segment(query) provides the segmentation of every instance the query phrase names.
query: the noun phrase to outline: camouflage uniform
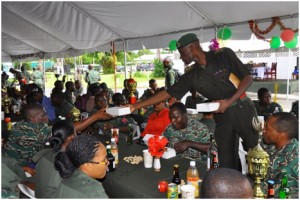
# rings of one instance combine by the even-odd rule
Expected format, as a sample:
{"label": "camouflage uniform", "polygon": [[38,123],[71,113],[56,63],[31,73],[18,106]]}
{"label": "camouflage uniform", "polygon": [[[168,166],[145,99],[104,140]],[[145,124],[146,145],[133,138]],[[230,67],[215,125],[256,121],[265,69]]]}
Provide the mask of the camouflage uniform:
{"label": "camouflage uniform", "polygon": [[32,162],[32,156],[36,154],[36,153],[44,148],[46,143],[51,135],[51,127],[44,123],[35,124],[30,122],[21,121],[16,123],[13,127],[9,136],[9,139],[3,149],[4,154],[17,160],[21,166],[25,166]]}
{"label": "camouflage uniform", "polygon": [[26,80],[26,83],[29,84],[29,82],[31,79],[31,74],[26,70],[25,70],[22,72]]}
{"label": "camouflage uniform", "polygon": [[[174,129],[173,125],[171,124],[168,126],[163,134],[169,141],[168,146],[172,148],[174,148],[174,144],[180,141],[189,140],[202,143],[209,143],[209,132],[206,126],[200,122],[189,117],[188,118],[187,126],[186,130],[178,130]],[[182,156],[194,159],[199,159],[204,161],[207,159],[206,154],[203,153],[197,150],[192,148],[188,148],[187,150],[182,153]]]}
{"label": "camouflage uniform", "polygon": [[258,100],[254,100],[253,102],[255,106],[257,113],[258,116],[264,116],[264,119],[267,120],[269,116],[273,113],[274,113],[275,108],[278,107],[279,112],[283,112],[282,106],[277,103],[273,102],[270,105],[266,106],[261,106],[263,105],[259,104],[259,101]]}
{"label": "camouflage uniform", "polygon": [[168,88],[175,83],[175,71],[171,68],[172,69],[168,69],[166,73],[165,82],[165,87]]}
{"label": "camouflage uniform", "polygon": [[297,198],[298,200],[298,194],[299,188],[298,190],[299,175],[298,164],[299,166],[298,160],[299,162],[299,144],[297,140],[292,138],[291,142],[281,149],[277,150],[274,151],[270,153],[268,152],[270,156],[270,164],[269,162],[268,172],[264,182],[262,183],[265,194],[267,194],[268,189],[267,180],[272,179],[275,181],[275,198],[279,198],[279,190],[283,173],[287,174],[288,181],[287,188],[288,186],[290,197],[293,198]]}
{"label": "camouflage uniform", "polygon": [[[151,91],[153,90],[151,89],[146,89],[148,90],[144,90],[144,92],[142,96],[140,98],[141,100],[145,100],[153,96],[154,95]],[[156,89],[159,90],[159,89],[160,88]]]}
{"label": "camouflage uniform", "polygon": [[96,199],[108,198],[103,187],[101,182],[94,179],[77,169],[76,169],[73,174],[69,178],[65,179],[63,179],[58,188],[55,195],[55,198],[69,198],[67,199],[74,198],[86,198],[84,199],[91,198],[98,198]]}
{"label": "camouflage uniform", "polygon": [[85,81],[90,85],[94,83],[98,83],[96,82],[101,81],[101,78],[99,72],[94,70],[89,70],[85,73],[87,73],[85,77]]}
{"label": "camouflage uniform", "polygon": [[26,178],[25,172],[24,171],[17,162],[17,161],[12,158],[7,157],[3,155],[2,156],[2,164],[1,168],[2,172],[1,179],[1,198],[20,198],[20,193],[17,184]]}

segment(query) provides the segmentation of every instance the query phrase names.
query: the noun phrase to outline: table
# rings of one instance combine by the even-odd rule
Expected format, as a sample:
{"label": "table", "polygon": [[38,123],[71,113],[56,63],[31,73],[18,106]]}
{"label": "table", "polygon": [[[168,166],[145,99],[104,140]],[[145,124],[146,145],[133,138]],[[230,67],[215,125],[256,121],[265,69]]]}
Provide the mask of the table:
{"label": "table", "polygon": [[[158,184],[160,180],[165,180],[170,184],[173,177],[173,164],[179,164],[179,170],[180,178],[186,181],[186,173],[189,167],[190,160],[183,158],[177,156],[177,157],[166,159],[161,158],[161,168],[160,172],[155,172],[153,168],[144,168],[144,163],[142,162],[137,165],[133,165],[124,161],[123,158],[127,156],[142,156],[142,150],[148,148],[137,144],[127,145],[125,141],[125,134],[120,133],[119,148],[119,164],[114,172],[108,172],[105,179],[101,181],[104,187],[107,194],[110,198],[167,198],[167,193],[160,193],[158,189]],[[198,161],[200,162],[196,162],[196,166],[199,172],[201,180],[206,174],[206,162]]]}
{"label": "table", "polygon": [[264,78],[265,67],[257,67],[255,68],[257,73],[257,78],[260,78],[262,81]]}

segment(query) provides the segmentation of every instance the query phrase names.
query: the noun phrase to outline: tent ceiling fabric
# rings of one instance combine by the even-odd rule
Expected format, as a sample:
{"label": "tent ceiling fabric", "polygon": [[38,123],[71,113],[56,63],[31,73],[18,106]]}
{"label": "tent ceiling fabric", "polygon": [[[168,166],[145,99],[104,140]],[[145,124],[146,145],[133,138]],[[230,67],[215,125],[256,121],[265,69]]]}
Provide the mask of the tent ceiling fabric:
{"label": "tent ceiling fabric", "polygon": [[[207,42],[215,37],[215,28],[229,25],[232,31],[232,39],[250,39],[251,35],[247,21],[252,19],[257,20],[268,19],[275,16],[289,16],[282,20],[286,27],[298,28],[298,1],[288,2],[284,1],[266,2],[182,2],[178,1],[174,2],[141,2],[137,1],[131,2],[121,1],[117,2],[81,1],[67,2],[36,2],[12,2],[2,2],[2,62],[12,58],[17,59],[23,54],[23,58],[34,57],[43,55],[44,58],[74,56],[93,51],[109,51],[111,47],[110,42],[115,40],[116,50],[123,50],[125,41],[125,47],[127,51],[140,49],[144,46],[149,49],[167,47],[170,41],[178,38],[189,31],[197,34],[201,42]],[[269,26],[271,20],[259,23],[259,27],[264,30]],[[266,36],[280,35],[281,30],[277,27]]]}

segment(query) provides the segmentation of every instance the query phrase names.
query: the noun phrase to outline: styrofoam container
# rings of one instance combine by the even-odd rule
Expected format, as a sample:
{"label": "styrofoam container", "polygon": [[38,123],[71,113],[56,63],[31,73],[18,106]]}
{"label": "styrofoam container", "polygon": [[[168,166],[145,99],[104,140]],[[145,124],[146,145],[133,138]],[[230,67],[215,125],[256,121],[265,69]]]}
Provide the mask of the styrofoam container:
{"label": "styrofoam container", "polygon": [[214,102],[210,103],[203,103],[195,105],[197,106],[197,111],[200,112],[211,112],[215,111],[219,108],[220,104],[217,102]]}
{"label": "styrofoam container", "polygon": [[118,116],[127,115],[131,113],[130,111],[130,107],[111,107],[106,109],[106,113],[107,113],[113,116]]}
{"label": "styrofoam container", "polygon": [[195,109],[187,108],[187,113],[190,114],[198,114],[198,113],[197,109]]}

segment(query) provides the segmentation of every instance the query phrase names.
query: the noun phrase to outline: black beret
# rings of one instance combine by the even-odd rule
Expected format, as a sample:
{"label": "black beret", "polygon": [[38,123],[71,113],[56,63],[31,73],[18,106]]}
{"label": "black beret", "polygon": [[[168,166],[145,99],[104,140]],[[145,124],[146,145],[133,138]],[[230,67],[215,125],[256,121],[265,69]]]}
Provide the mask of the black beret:
{"label": "black beret", "polygon": [[196,34],[192,33],[188,33],[188,34],[183,35],[178,41],[176,45],[178,49],[179,49],[193,42],[198,41],[200,40],[198,39]]}

